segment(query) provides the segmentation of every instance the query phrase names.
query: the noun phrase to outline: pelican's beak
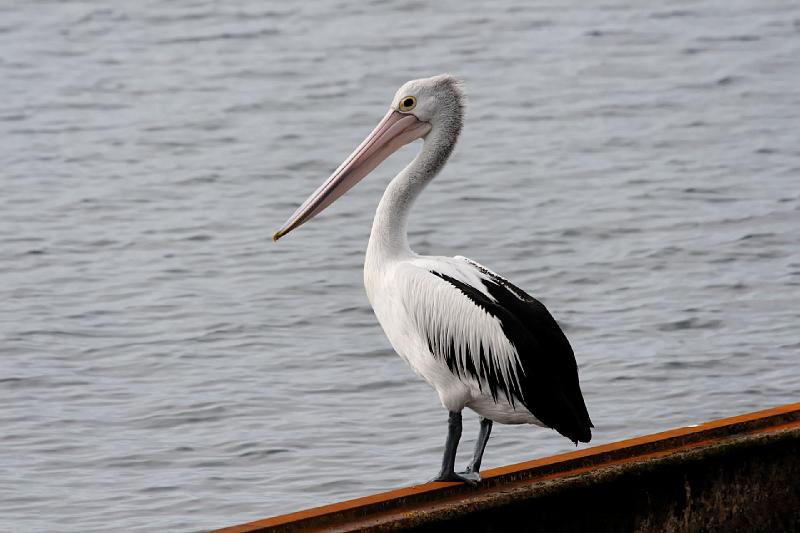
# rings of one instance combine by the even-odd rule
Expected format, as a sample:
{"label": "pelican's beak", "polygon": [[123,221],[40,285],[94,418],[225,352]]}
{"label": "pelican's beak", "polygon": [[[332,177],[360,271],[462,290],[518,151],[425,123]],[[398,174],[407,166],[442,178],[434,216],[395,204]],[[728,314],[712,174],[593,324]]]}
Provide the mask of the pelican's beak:
{"label": "pelican's beak", "polygon": [[403,146],[427,134],[432,127],[429,123],[421,121],[411,114],[404,114],[391,109],[371,133],[358,147],[334,172],[294,213],[281,228],[272,235],[274,241],[311,219],[335,201],[368,174],[390,155]]}

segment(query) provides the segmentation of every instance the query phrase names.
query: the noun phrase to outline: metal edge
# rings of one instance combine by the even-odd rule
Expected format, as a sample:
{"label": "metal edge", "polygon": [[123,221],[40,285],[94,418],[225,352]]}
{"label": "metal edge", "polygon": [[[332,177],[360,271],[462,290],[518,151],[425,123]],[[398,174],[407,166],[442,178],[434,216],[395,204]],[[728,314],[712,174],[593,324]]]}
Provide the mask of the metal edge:
{"label": "metal edge", "polygon": [[442,500],[448,500],[455,496],[468,497],[481,493],[492,492],[502,485],[524,481],[542,480],[577,474],[595,468],[628,462],[645,460],[696,447],[707,446],[734,436],[774,431],[800,426],[800,402],[759,411],[601,445],[492,469],[481,472],[484,480],[478,487],[470,487],[461,483],[433,482],[398,489],[215,530],[209,533],[257,533],[271,529],[282,530],[321,529],[352,520],[362,520],[373,514],[393,514],[396,510],[423,502],[433,503]]}

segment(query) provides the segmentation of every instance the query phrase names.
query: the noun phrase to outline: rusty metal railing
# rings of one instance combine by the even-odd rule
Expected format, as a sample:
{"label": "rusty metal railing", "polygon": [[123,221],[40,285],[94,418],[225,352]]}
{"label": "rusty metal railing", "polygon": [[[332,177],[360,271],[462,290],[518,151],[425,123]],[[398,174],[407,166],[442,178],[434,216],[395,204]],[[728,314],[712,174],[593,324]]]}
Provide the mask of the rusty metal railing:
{"label": "rusty metal railing", "polygon": [[[602,484],[604,479],[618,479],[621,472],[629,472],[632,468],[650,464],[662,465],[670,459],[673,465],[686,461],[702,461],[726,450],[751,446],[758,453],[754,446],[789,438],[800,441],[800,402],[766,410],[634,438],[493,469],[482,472],[483,480],[477,488],[458,483],[435,482],[395,490],[221,529],[212,533],[255,533],[301,531],[355,531],[372,529],[393,530],[419,527],[424,525],[469,517],[471,513],[501,512],[501,507],[538,498],[569,486],[574,488],[589,484]],[[615,475],[600,475],[610,472]]]}

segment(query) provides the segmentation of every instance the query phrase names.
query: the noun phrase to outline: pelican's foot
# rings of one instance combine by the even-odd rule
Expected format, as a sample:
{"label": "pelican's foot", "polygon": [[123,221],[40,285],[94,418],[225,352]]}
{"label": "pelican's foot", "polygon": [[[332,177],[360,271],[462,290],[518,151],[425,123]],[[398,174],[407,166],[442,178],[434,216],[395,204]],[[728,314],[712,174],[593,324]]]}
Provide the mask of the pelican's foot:
{"label": "pelican's foot", "polygon": [[476,484],[482,481],[482,479],[479,472],[472,472],[469,467],[464,472],[460,472],[456,474],[466,479],[472,480]]}
{"label": "pelican's foot", "polygon": [[466,468],[464,472],[460,473],[463,474],[473,474],[477,475],[479,480],[480,480],[479,471],[475,467],[473,464],[469,464]]}
{"label": "pelican's foot", "polygon": [[476,487],[481,480],[479,473],[465,472],[459,473],[451,472],[449,473],[441,473],[431,481],[434,482],[462,482]]}

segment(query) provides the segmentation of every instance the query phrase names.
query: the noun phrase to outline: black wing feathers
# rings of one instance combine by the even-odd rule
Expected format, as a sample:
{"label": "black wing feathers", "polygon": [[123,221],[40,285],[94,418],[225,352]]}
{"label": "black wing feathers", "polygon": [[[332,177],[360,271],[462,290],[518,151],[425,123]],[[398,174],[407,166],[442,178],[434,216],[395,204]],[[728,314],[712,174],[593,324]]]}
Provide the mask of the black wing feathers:
{"label": "black wing feathers", "polygon": [[[518,351],[521,368],[516,369],[521,383],[508,386],[497,376],[497,372],[485,363],[490,358],[480,355],[481,368],[476,370],[470,361],[465,370],[481,383],[489,385],[493,398],[497,399],[497,391],[502,390],[511,401],[520,401],[540,421],[573,441],[588,442],[591,438],[591,423],[579,385],[577,366],[571,346],[555,320],[543,304],[506,280],[472,262],[484,275],[483,283],[495,302],[478,289],[442,273],[430,271],[435,275],[451,284],[466,296],[476,305],[499,320],[504,333]],[[450,369],[459,373],[453,347],[444,356]]]}
{"label": "black wing feathers", "polygon": [[[487,352],[490,348],[481,344],[479,358],[480,368],[475,368],[471,354],[467,354],[466,359],[467,363],[464,369],[459,362],[452,339],[446,350],[437,350],[429,338],[428,343],[432,353],[443,357],[449,369],[457,375],[461,375],[463,371],[476,379],[481,389],[487,385],[493,398],[496,402],[498,398],[498,391],[502,391],[513,405],[515,401],[519,401],[523,396],[523,392],[516,382],[508,383],[501,378],[499,369],[488,363],[489,359]],[[497,316],[497,305],[483,293],[470,285],[442,273],[430,271],[435,275],[446,281],[458,289],[476,305],[492,315]]]}

